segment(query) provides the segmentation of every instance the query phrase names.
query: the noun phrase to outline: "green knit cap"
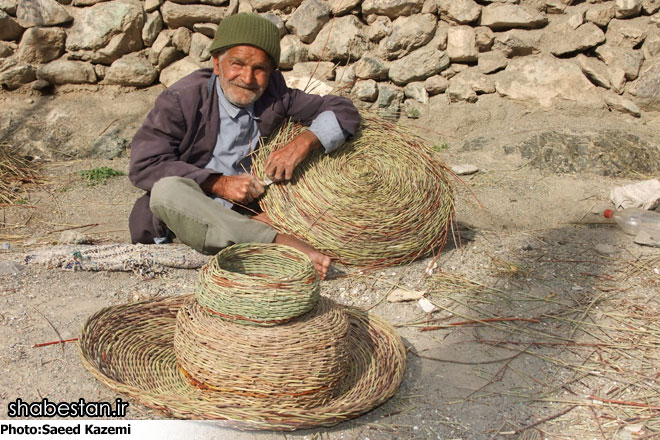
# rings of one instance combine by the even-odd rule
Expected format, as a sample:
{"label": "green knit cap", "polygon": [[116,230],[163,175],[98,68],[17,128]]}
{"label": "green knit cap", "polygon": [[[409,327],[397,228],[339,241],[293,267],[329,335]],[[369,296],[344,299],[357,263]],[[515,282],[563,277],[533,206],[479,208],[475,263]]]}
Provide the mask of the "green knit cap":
{"label": "green knit cap", "polygon": [[215,37],[208,51],[212,54],[221,50],[240,45],[251,45],[259,48],[263,50],[270,56],[274,63],[275,68],[279,67],[280,53],[280,45],[279,30],[276,25],[267,19],[257,14],[241,13],[223,19],[218,26]]}

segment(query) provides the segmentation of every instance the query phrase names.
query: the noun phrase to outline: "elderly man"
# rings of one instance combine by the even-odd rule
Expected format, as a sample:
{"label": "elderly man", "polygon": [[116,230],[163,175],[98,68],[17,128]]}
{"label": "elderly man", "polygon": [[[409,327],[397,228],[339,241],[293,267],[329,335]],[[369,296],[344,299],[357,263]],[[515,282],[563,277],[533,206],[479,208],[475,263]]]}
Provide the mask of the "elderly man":
{"label": "elderly man", "polygon": [[310,129],[268,157],[265,167],[268,177],[277,182],[291,179],[293,171],[313,149],[322,148],[329,154],[356,131],[361,117],[349,99],[336,96],[315,96],[287,87],[282,75],[278,70],[280,51],[279,31],[273,23],[256,14],[239,14],[224,19],[220,24],[210,48],[214,69],[201,69],[183,78],[162,93],[133,139],[129,177],[133,184],[148,192],[136,201],[129,220],[132,241],[142,243],[165,243],[175,235],[184,243],[203,253],[212,254],[231,244],[246,242],[273,242],[293,246],[310,256],[321,278],[326,276],[330,258],[292,236],[278,233],[270,226],[264,213],[250,218],[243,206],[253,204],[265,192],[265,183],[250,175],[250,153],[257,147],[259,136],[269,136],[280,124],[289,119],[308,125]]}

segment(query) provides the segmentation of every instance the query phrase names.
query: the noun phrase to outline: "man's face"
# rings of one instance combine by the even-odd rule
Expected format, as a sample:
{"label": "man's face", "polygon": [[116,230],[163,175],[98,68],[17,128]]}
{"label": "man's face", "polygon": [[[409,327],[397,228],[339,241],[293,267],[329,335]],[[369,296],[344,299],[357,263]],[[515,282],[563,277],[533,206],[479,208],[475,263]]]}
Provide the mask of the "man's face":
{"label": "man's face", "polygon": [[214,71],[220,81],[220,85],[225,95],[230,102],[239,107],[247,107],[258,99],[264,92],[268,84],[270,74],[272,70],[271,61],[268,54],[261,49],[246,45],[231,47],[221,56],[213,56],[213,65]]}

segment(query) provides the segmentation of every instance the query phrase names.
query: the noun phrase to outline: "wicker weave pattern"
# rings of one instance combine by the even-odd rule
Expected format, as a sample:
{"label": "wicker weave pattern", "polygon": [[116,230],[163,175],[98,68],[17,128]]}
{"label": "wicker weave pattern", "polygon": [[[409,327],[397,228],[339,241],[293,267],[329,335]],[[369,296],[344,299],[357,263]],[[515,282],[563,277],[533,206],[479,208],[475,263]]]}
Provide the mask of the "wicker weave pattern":
{"label": "wicker weave pattern", "polygon": [[237,403],[246,406],[261,406],[269,402],[292,407],[311,407],[326,403],[336,393],[338,384],[348,369],[346,348],[349,325],[348,318],[339,305],[322,297],[318,304],[312,311],[288,323],[272,327],[253,327],[248,330],[243,326],[226,321],[206,312],[194,301],[187,302],[178,313],[174,347],[180,365],[193,385],[205,389],[212,389],[234,395]]}
{"label": "wicker weave pattern", "polygon": [[239,244],[224,249],[211,259],[201,270],[196,294],[197,300],[201,306],[224,318],[239,321],[244,324],[265,325],[275,325],[286,321],[310,311],[319,298],[319,289],[318,276],[311,261],[304,253],[289,247],[272,244]]}
{"label": "wicker weave pattern", "polygon": [[[328,155],[319,150],[312,152],[295,170],[291,183],[271,185],[259,203],[278,230],[297,236],[319,250],[345,264],[370,267],[376,267],[411,261],[428,254],[444,245],[454,209],[453,194],[448,178],[450,172],[437,154],[419,138],[402,127],[375,116],[364,115],[359,132],[338,150]],[[264,164],[270,153],[284,146],[306,128],[288,123],[258,150],[253,159],[252,173],[261,178],[265,178]]]}
{"label": "wicker weave pattern", "polygon": [[235,394],[212,390],[203,390],[190,384],[178,366],[174,352],[174,337],[178,310],[191,299],[191,295],[159,299],[106,308],[93,315],[83,327],[79,341],[79,349],[83,363],[95,377],[116,391],[124,393],[149,406],[163,411],[168,416],[182,418],[217,419],[224,425],[242,429],[290,430],[333,425],[366,412],[383,403],[395,393],[403,377],[405,366],[405,348],[393,328],[383,321],[356,308],[344,308],[350,324],[347,340],[348,363],[350,367],[338,388],[336,397],[325,405],[309,408],[293,408],[287,405],[281,406],[276,403],[255,401],[254,405],[244,406],[237,403]]}

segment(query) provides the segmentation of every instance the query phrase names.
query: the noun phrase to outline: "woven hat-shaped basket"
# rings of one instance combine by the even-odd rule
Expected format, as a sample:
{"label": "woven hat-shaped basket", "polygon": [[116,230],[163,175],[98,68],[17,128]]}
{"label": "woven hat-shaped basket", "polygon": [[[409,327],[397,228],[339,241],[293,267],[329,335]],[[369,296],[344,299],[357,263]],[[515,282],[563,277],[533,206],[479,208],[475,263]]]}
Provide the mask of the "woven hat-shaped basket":
{"label": "woven hat-shaped basket", "polygon": [[[226,318],[227,309],[199,304],[199,295],[184,295],[105,308],[90,317],[83,327],[79,340],[79,350],[83,364],[95,377],[108,386],[172,417],[217,420],[224,425],[241,429],[295,430],[320,426],[331,426],[369,411],[392,397],[401,383],[405,369],[405,347],[393,328],[384,321],[357,308],[338,305],[326,298],[315,301],[311,310],[284,323],[272,326],[259,326],[250,321]],[[254,254],[272,254],[272,245],[241,245],[235,252],[250,248]],[[263,282],[263,272],[253,266],[252,279]],[[282,274],[300,273],[282,268]],[[276,250],[287,254],[289,248]],[[273,302],[266,302],[263,307],[270,307]]]}
{"label": "woven hat-shaped basket", "polygon": [[220,318],[203,310],[196,301],[190,300],[179,310],[174,341],[174,349],[180,367],[194,386],[224,392],[234,396],[237,404],[249,407],[273,404],[283,407],[304,408],[327,404],[338,393],[338,385],[349,369],[347,350],[349,325],[348,316],[341,307],[328,299],[322,298],[312,311],[288,323],[272,327],[251,327],[247,330],[243,325]]}
{"label": "woven hat-shaped basket", "polygon": [[310,259],[303,253],[291,247],[272,244],[239,244],[224,249],[215,256],[201,269],[196,294],[197,301],[202,308],[223,318],[250,324],[266,326],[279,324],[310,311],[318,300],[320,287],[317,273]]}
{"label": "woven hat-shaped basket", "polygon": [[[330,154],[315,149],[295,170],[291,182],[271,185],[259,202],[277,230],[296,236],[322,252],[345,264],[369,267],[379,267],[411,261],[436,251],[445,244],[454,209],[453,193],[449,180],[451,173],[438,154],[421,139],[402,126],[372,115],[362,115],[362,122],[359,130],[352,139]],[[269,154],[285,146],[306,128],[292,123],[285,125],[257,150],[253,158],[252,174],[266,179],[265,164]]]}

